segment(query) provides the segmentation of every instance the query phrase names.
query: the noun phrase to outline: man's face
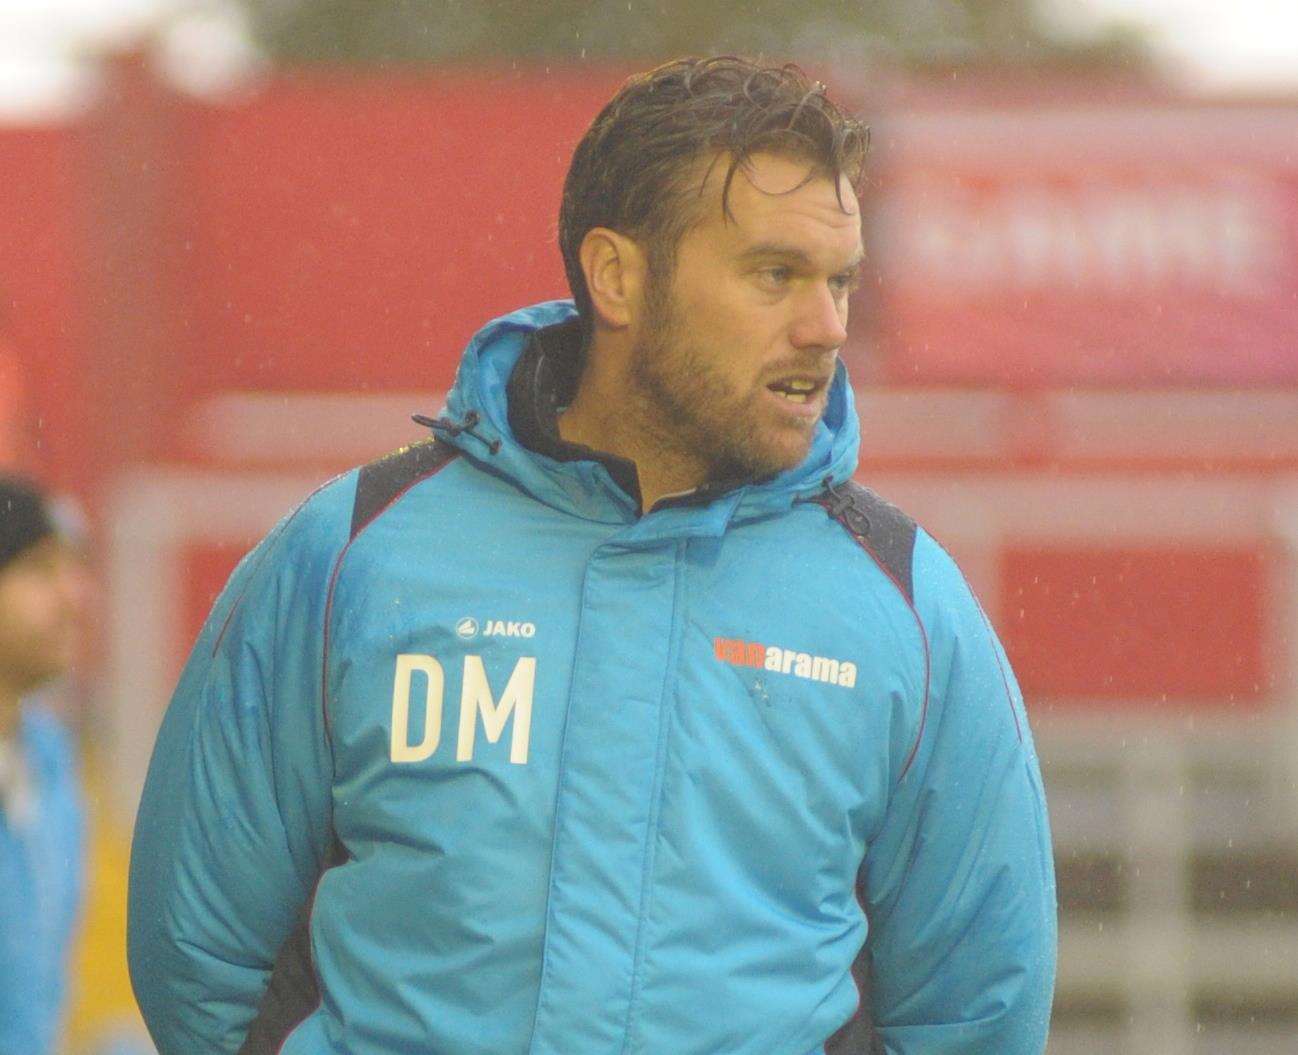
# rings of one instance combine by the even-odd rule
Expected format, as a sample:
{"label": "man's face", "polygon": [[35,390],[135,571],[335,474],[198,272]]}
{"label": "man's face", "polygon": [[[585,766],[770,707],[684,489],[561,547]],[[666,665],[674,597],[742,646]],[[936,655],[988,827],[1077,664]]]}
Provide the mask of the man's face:
{"label": "man's face", "polygon": [[720,188],[728,159],[719,158],[704,188],[704,218],[681,239],[671,278],[650,282],[632,376],[677,449],[704,455],[711,479],[768,477],[804,460],[823,412],[838,353],[846,337],[847,303],[862,256],[859,209],[849,182],[842,177],[841,199],[829,177],[808,178],[807,162],[761,153],[737,172],[730,188],[731,221],[722,216]]}
{"label": "man's face", "polygon": [[23,694],[65,672],[73,661],[77,643],[77,625],[84,594],[84,577],[78,557],[54,537],[48,537],[27,548],[0,570],[0,678]]}

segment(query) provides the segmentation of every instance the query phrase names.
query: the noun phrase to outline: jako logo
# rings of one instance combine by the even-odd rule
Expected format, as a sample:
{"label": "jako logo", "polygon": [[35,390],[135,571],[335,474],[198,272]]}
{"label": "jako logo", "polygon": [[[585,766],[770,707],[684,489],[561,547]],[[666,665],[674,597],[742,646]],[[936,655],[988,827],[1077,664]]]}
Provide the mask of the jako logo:
{"label": "jako logo", "polygon": [[485,636],[499,636],[531,638],[535,635],[536,629],[533,623],[528,622],[493,620],[487,620],[484,632]]}
{"label": "jako logo", "polygon": [[715,658],[733,665],[751,667],[850,688],[855,686],[857,677],[857,665],[849,661],[842,661],[748,641],[718,637],[714,639]]}
{"label": "jako logo", "polygon": [[455,632],[461,638],[466,639],[470,639],[474,637],[478,634],[479,627],[476,620],[470,617],[466,617],[459,620],[455,626]]}

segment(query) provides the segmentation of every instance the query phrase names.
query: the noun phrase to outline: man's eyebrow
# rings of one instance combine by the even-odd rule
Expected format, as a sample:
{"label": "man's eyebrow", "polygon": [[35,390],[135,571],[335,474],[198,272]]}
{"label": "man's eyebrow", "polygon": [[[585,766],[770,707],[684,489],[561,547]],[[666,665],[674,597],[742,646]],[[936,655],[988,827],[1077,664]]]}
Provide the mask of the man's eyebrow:
{"label": "man's eyebrow", "polygon": [[[773,242],[761,242],[753,245],[744,250],[740,255],[741,260],[770,259],[778,259],[792,261],[806,267],[815,266],[812,258],[802,249],[788,244]],[[842,270],[853,271],[859,268],[864,259],[864,251],[862,248]]]}

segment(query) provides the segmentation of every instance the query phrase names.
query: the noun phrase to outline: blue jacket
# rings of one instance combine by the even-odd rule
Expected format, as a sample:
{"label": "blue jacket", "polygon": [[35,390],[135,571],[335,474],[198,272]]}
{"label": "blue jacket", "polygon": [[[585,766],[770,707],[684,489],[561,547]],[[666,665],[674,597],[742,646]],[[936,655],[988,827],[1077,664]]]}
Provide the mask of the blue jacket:
{"label": "blue jacket", "polygon": [[1004,654],[955,564],[921,528],[853,483],[859,429],[842,366],[805,464],[762,484],[699,493],[640,514],[628,465],[556,442],[552,416],[574,374],[557,348],[571,327],[572,305],[553,301],[492,321],[468,345],[438,436],[329,482],[275,528],[237,568],[195,645],[159,734],[139,815],[132,857],[129,945],[135,992],[160,1051],[466,1055],[801,1055],[812,1052],[1040,1053],[1046,1036],[1056,951],[1053,874],[1042,786],[1021,700]]}
{"label": "blue jacket", "polygon": [[65,979],[82,889],[83,819],[74,755],[61,725],[47,710],[31,701],[24,705],[16,744],[22,753],[31,788],[30,815],[23,821],[12,816],[0,800],[0,1055],[52,1055],[56,1048],[66,988]]}

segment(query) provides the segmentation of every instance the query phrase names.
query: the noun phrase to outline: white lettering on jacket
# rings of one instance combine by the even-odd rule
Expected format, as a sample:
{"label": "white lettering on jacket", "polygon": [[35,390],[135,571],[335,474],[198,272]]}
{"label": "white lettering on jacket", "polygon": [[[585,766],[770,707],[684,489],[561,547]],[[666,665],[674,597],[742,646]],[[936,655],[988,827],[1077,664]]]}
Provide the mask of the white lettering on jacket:
{"label": "white lettering on jacket", "polygon": [[[481,655],[466,655],[464,661],[456,761],[471,761],[473,756],[479,714],[489,743],[498,742],[512,716],[513,724],[510,746],[510,762],[524,765],[528,759],[536,664],[536,657],[519,657],[498,702],[494,698]],[[421,654],[399,654],[396,658],[393,686],[391,725],[390,758],[393,763],[422,762],[435,752],[441,739],[445,677],[441,664],[435,657]],[[416,674],[423,674],[424,724],[417,743],[410,743],[410,701]]]}
{"label": "white lettering on jacket", "polygon": [[[396,666],[393,689],[390,756],[393,763],[422,762],[434,753],[440,741],[444,687],[444,672],[440,663],[432,656],[417,654],[399,654],[396,658]],[[425,674],[425,703],[424,726],[420,743],[413,745],[409,743],[409,730],[410,694],[415,671]]]}
{"label": "white lettering on jacket", "polygon": [[536,631],[535,625],[530,622],[494,620],[487,620],[484,632],[485,636],[500,636],[530,638],[534,636]]}
{"label": "white lettering on jacket", "polygon": [[855,662],[825,657],[744,640],[715,637],[714,650],[717,659],[734,665],[758,668],[773,672],[792,675],[804,679],[851,688],[855,687],[858,673]]}

